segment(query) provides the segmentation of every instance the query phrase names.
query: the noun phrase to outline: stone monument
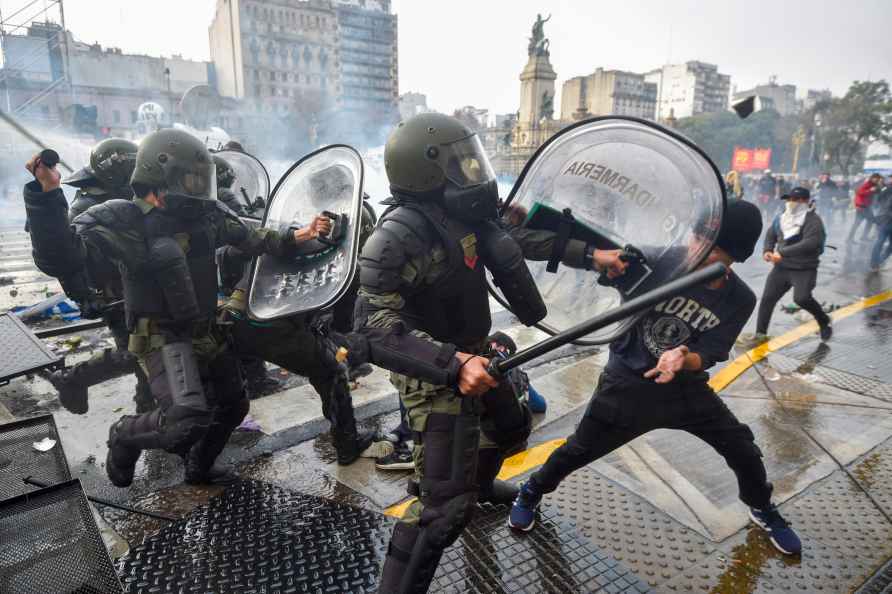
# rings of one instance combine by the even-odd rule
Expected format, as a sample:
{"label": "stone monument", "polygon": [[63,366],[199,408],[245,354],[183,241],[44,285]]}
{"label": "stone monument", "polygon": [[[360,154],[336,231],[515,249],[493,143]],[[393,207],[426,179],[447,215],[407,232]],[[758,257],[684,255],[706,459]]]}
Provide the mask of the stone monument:
{"label": "stone monument", "polygon": [[528,45],[528,61],[520,75],[521,86],[520,103],[517,120],[511,133],[510,149],[500,154],[495,164],[499,173],[510,175],[517,175],[538,147],[564,126],[559,121],[554,119],[555,107],[554,103],[556,74],[550,62],[549,41],[545,36],[544,25],[551,17],[544,18],[539,13],[533,26]]}

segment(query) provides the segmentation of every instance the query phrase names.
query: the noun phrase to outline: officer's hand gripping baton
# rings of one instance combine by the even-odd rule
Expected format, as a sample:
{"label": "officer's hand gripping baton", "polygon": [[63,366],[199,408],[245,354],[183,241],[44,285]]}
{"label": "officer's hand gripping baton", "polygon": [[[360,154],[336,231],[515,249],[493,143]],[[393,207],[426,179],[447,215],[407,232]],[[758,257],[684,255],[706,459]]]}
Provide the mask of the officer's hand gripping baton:
{"label": "officer's hand gripping baton", "polygon": [[613,323],[644,311],[693,287],[721,278],[727,274],[727,267],[721,263],[714,263],[707,267],[688,274],[631,300],[610,311],[603,313],[518,352],[504,359],[492,358],[486,371],[495,379],[501,379],[508,371]]}

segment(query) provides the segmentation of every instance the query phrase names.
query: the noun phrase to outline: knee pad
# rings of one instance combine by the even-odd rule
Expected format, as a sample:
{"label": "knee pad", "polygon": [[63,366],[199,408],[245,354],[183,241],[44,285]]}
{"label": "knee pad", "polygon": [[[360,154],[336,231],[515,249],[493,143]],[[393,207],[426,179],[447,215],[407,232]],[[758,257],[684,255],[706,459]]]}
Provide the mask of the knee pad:
{"label": "knee pad", "polygon": [[425,506],[422,512],[419,524],[427,541],[432,547],[442,550],[453,544],[459,537],[464,529],[471,521],[476,510],[477,492],[473,490],[451,498],[441,505],[434,507]]}
{"label": "knee pad", "polygon": [[160,351],[160,361],[163,368],[165,383],[163,390],[167,394],[157,394],[157,399],[164,405],[165,399],[169,405],[165,408],[165,417],[168,422],[173,423],[192,418],[199,419],[209,419],[210,413],[201,380],[197,362],[191,344],[183,342],[165,344]]}

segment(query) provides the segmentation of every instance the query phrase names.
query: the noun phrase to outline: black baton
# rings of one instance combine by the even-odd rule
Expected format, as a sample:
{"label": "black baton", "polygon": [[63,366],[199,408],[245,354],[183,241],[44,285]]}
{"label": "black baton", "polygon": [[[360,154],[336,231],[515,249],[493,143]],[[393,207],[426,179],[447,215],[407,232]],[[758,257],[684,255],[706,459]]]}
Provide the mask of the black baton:
{"label": "black baton", "polygon": [[728,273],[725,265],[717,262],[707,267],[688,274],[631,300],[614,309],[599,315],[559,333],[501,360],[491,359],[487,371],[493,378],[500,379],[509,371],[529,361],[570,343],[590,333],[648,309],[693,287],[721,278]]}

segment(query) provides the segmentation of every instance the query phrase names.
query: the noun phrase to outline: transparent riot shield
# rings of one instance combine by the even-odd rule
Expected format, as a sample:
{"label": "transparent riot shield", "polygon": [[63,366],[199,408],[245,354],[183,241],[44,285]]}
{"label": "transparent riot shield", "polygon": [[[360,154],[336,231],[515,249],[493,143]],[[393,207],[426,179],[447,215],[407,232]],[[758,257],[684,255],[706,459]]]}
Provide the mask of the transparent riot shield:
{"label": "transparent riot shield", "polygon": [[329,217],[332,223],[331,235],[301,244],[287,257],[264,255],[256,259],[253,266],[248,304],[249,315],[256,320],[265,321],[315,311],[331,305],[346,292],[356,271],[362,203],[363,163],[358,152],[347,145],[333,145],[309,154],[291,167],[277,184],[269,200],[262,226],[285,234],[310,223],[319,213]]}
{"label": "transparent riot shield", "polygon": [[268,201],[270,193],[270,180],[268,172],[260,161],[252,155],[244,152],[229,150],[225,150],[216,153],[230,165],[235,175],[235,180],[232,186],[232,190],[240,201],[244,203],[246,212],[256,212],[258,216],[262,213],[263,207]]}
{"label": "transparent riot shield", "polygon": [[[559,253],[549,262],[528,262],[549,311],[539,327],[550,333],[559,332],[602,313],[630,299],[692,271],[703,262],[717,238],[725,203],[724,188],[719,171],[704,153],[689,140],[652,122],[626,117],[605,117],[584,121],[563,130],[544,143],[527,164],[505,202],[503,212],[510,207],[527,228],[554,231],[560,239],[555,244],[577,239],[602,250],[631,247],[644,258],[632,260],[625,276],[609,284],[595,272],[573,269],[558,263]],[[635,318],[618,322],[577,341],[582,344],[609,343],[636,322]],[[503,305],[508,305],[496,288],[492,292]]]}

